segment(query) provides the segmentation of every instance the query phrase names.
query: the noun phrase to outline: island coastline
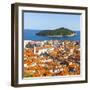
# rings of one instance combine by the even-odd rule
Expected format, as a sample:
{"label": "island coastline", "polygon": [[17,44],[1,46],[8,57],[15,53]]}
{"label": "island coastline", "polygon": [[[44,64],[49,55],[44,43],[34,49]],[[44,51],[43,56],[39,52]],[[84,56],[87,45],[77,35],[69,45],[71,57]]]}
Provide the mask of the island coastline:
{"label": "island coastline", "polygon": [[53,36],[49,35],[46,37],[71,37],[76,35],[76,33],[74,33],[70,35],[64,35],[66,36],[60,35],[51,35]]}
{"label": "island coastline", "polygon": [[52,30],[45,30],[41,31],[38,33],[35,34],[41,36],[54,37],[71,37],[76,35],[77,34],[73,31],[69,29],[65,28],[61,27],[63,28],[60,28]]}

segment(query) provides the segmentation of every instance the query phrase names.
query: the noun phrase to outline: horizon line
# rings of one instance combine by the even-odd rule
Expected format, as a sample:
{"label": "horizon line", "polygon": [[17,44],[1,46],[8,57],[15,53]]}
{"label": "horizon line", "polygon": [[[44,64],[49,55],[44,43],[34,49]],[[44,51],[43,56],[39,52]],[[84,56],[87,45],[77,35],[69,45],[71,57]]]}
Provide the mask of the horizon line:
{"label": "horizon line", "polygon": [[[51,29],[24,29],[24,30],[37,30],[37,31],[42,30],[43,31],[43,30],[51,30]],[[77,30],[72,30],[72,31],[80,31],[80,29]],[[70,29],[71,30],[71,29]]]}

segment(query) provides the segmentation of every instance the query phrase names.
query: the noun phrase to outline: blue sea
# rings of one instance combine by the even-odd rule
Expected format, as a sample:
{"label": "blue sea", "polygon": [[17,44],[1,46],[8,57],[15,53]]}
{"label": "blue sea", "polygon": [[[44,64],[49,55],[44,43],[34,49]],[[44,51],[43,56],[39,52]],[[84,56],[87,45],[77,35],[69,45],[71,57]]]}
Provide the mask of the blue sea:
{"label": "blue sea", "polygon": [[24,40],[41,40],[39,41],[44,40],[70,40],[75,41],[73,40],[78,41],[79,40],[80,42],[80,31],[74,31],[78,34],[76,36],[68,37],[67,36],[61,37],[54,37],[40,36],[39,36],[35,34],[41,31],[42,30],[24,30],[24,34],[23,37],[24,35]]}

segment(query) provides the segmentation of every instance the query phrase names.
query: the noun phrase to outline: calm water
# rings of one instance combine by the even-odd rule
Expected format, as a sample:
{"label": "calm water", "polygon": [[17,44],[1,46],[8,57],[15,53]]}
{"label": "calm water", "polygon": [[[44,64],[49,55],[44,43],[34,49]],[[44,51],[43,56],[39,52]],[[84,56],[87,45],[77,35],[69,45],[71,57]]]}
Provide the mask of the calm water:
{"label": "calm water", "polygon": [[24,40],[80,40],[80,31],[76,31],[77,35],[76,36],[68,37],[54,37],[40,36],[39,36],[35,34],[41,31],[39,30],[24,30]]}

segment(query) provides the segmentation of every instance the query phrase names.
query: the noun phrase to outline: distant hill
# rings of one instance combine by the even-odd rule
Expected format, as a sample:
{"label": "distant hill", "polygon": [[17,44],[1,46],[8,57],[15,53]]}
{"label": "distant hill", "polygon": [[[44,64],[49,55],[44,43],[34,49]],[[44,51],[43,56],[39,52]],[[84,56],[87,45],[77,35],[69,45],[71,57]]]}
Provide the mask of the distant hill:
{"label": "distant hill", "polygon": [[67,28],[61,27],[63,28],[59,28],[52,30],[44,30],[37,33],[36,34],[36,35],[45,36],[56,37],[69,36],[74,36],[75,34],[75,32]]}

